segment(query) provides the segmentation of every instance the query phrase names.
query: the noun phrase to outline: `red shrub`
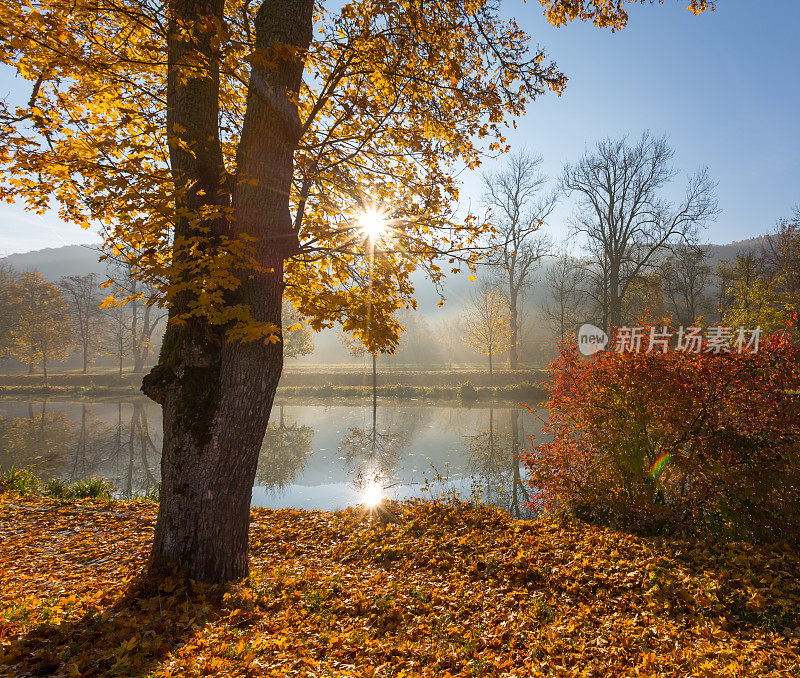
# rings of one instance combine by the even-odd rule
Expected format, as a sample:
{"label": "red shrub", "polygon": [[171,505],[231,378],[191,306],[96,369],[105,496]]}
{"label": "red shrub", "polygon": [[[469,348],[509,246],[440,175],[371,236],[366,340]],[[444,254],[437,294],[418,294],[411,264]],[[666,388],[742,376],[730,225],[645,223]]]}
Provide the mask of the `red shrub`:
{"label": "red shrub", "polygon": [[775,335],[766,340],[758,353],[618,353],[606,350],[588,359],[579,357],[574,340],[565,342],[551,368],[549,420],[544,429],[552,441],[530,448],[525,456],[540,509],[569,510],[587,519],[605,521],[651,531],[676,527],[702,527],[761,538],[798,538],[800,523],[800,425],[795,393],[800,387],[797,347],[784,335]]}

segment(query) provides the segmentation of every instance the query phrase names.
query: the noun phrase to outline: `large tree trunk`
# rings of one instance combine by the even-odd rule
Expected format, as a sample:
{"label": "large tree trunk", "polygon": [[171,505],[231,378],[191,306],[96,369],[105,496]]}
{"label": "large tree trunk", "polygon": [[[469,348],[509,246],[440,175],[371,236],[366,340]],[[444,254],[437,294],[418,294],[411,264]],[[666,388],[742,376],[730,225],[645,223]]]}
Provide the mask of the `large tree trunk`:
{"label": "large tree trunk", "polygon": [[[163,407],[162,491],[152,553],[151,571],[157,574],[175,565],[184,575],[210,583],[242,578],[248,574],[249,510],[258,457],[283,364],[281,343],[231,343],[225,339],[224,329],[195,318],[184,325],[169,324],[158,364],[144,380],[143,390]],[[280,326],[284,259],[296,251],[297,236],[292,231],[289,204],[294,152],[301,132],[297,108],[286,93],[298,91],[302,75],[302,56],[311,41],[313,0],[265,0],[256,16],[256,47],[264,50],[276,43],[298,46],[300,57],[281,59],[272,72],[257,64],[252,70],[234,181],[227,181],[219,142],[218,117],[219,85],[210,35],[199,33],[194,43],[183,41],[171,29],[168,92],[168,125],[186,130],[183,139],[196,153],[187,153],[179,143],[171,146],[171,163],[177,186],[189,187],[189,210],[207,205],[232,205],[232,217],[204,224],[216,236],[248,234],[255,238],[256,255],[264,269],[239,271],[240,285],[228,301],[249,306],[253,319]],[[222,17],[223,0],[172,0],[173,22],[201,23],[204,16]],[[172,65],[199,52],[212,63],[205,77],[179,79]],[[170,308],[171,318],[185,310],[187,299],[178,297]],[[177,235],[192,234],[185,220],[176,226]]]}

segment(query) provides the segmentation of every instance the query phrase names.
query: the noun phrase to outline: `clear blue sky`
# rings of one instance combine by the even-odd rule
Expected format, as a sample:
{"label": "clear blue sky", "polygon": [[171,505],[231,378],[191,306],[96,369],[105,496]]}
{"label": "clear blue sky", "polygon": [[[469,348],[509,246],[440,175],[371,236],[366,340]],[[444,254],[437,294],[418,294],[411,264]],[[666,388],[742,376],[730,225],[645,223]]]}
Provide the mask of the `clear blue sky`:
{"label": "clear blue sky", "polygon": [[[696,18],[685,10],[686,0],[667,0],[664,6],[634,6],[628,28],[615,34],[578,23],[557,30],[543,20],[537,0],[516,1],[503,4],[550,54],[569,78],[566,92],[559,98],[549,93],[533,104],[509,138],[514,148],[523,146],[544,156],[547,173],[556,175],[564,161],[575,159],[598,138],[628,133],[637,137],[644,129],[666,134],[676,152],[675,165],[686,174],[706,165],[719,184],[718,192],[722,214],[705,235],[708,242],[724,243],[762,234],[800,202],[800,58],[797,47],[800,7],[798,0],[718,0],[718,10]],[[89,233],[60,223],[56,216],[36,217],[15,206],[0,205],[0,254],[92,241]],[[0,95],[27,96],[28,86],[0,72]],[[572,207],[562,204],[548,228],[558,240],[566,232],[565,221]],[[468,177],[463,195],[478,196],[478,180]],[[682,193],[684,177],[676,181],[675,195]]]}

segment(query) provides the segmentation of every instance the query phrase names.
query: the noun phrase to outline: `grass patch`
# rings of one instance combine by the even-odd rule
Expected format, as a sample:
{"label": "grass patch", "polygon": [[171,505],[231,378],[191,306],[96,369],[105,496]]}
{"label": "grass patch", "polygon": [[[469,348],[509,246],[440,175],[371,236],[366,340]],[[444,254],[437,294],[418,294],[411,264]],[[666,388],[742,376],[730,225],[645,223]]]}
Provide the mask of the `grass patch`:
{"label": "grass patch", "polygon": [[13,468],[0,477],[0,493],[9,493],[24,496],[40,496],[65,501],[80,499],[111,499],[112,495],[111,485],[103,478],[93,478],[81,480],[70,483],[58,478],[53,478],[45,482],[41,479],[31,470],[17,470]]}

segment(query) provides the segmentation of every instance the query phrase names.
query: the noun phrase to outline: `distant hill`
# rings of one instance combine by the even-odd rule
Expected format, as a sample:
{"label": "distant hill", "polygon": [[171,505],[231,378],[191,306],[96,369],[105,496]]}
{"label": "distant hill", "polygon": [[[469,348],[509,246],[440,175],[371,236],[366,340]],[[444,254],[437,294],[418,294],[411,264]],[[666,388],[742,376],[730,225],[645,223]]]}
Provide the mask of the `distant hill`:
{"label": "distant hill", "polygon": [[[95,245],[73,245],[56,248],[49,248],[21,254],[13,254],[0,260],[7,262],[19,271],[37,270],[53,282],[66,275],[84,275],[93,271],[101,276],[105,274],[105,265],[98,261],[99,253]],[[448,275],[441,293],[445,300],[444,307],[439,307],[440,293],[430,281],[424,271],[418,270],[412,276],[420,313],[435,322],[459,312],[469,303],[476,285],[469,281],[468,271]],[[705,246],[713,266],[723,261],[732,261],[740,252],[761,247],[765,241],[764,235],[726,244],[710,244]],[[546,259],[535,275],[531,289],[527,293],[529,303],[538,306],[540,298],[543,293],[542,282],[550,261]]]}
{"label": "distant hill", "polygon": [[[463,315],[477,287],[476,283],[470,281],[468,271],[448,275],[442,290],[437,290],[424,271],[418,270],[412,276],[420,316],[427,322],[434,334],[442,321]],[[71,275],[84,275],[92,272],[105,277],[105,264],[98,262],[99,253],[95,246],[88,245],[44,249],[27,253],[11,255],[0,260],[9,263],[18,271],[38,270],[49,280],[58,281],[61,277]],[[540,331],[543,326],[538,314],[546,294],[544,283],[546,273],[553,260],[548,258],[544,260],[535,274],[530,287],[525,294],[523,324],[527,323],[525,332]],[[314,336],[315,351],[298,362],[331,364],[360,362],[360,359],[347,356],[342,347],[336,330],[325,330]],[[761,247],[766,239],[762,236],[725,244],[708,244],[706,248],[712,267],[723,261],[731,261],[742,252]],[[488,275],[486,269],[479,271],[479,276]],[[445,302],[442,308],[438,303],[443,296]]]}
{"label": "distant hill", "polygon": [[711,244],[704,246],[713,265],[724,261],[733,261],[739,254],[749,250],[759,249],[766,244],[766,236],[760,236],[722,245]]}
{"label": "distant hill", "polygon": [[8,255],[0,260],[8,263],[16,270],[22,272],[37,270],[48,280],[55,281],[64,276],[75,275],[85,275],[93,272],[99,275],[105,275],[105,264],[98,261],[100,254],[96,245],[70,245],[57,248],[50,248],[24,253]]}

